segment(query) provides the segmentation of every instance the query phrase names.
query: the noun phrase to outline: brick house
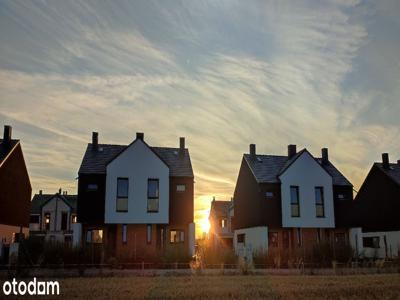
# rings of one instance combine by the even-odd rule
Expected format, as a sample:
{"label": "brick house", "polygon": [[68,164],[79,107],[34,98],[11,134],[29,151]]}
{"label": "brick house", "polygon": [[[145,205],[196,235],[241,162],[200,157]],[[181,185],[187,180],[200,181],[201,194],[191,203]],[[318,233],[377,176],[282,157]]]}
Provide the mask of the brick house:
{"label": "brick house", "polygon": [[185,138],[180,138],[179,148],[165,147],[152,147],[145,142],[143,133],[137,133],[135,140],[128,145],[98,144],[98,134],[94,132],[92,136],[92,142],[88,145],[79,170],[77,214],[78,212],[78,222],[82,224],[83,241],[86,245],[91,243],[102,244],[107,256],[113,256],[128,261],[147,260],[159,257],[168,252],[182,252],[186,255],[194,255],[194,248],[195,234],[193,221],[194,215],[193,207],[194,203],[194,177],[189,152],[185,145]]}
{"label": "brick house", "polygon": [[233,201],[219,201],[214,198],[211,204],[210,212],[209,217],[210,228],[209,235],[210,242],[215,248],[222,247],[233,248],[233,231],[232,227],[233,215]]}
{"label": "brick house", "polygon": [[234,193],[234,246],[238,254],[252,252],[259,249],[310,249],[316,243],[323,241],[331,243],[347,243],[349,238],[349,228],[348,217],[353,198],[353,186],[332,163],[328,156],[328,149],[322,149],[322,158],[314,157],[307,149],[296,152],[296,145],[288,145],[288,155],[264,155],[256,154],[256,146],[251,143],[249,155],[244,153]]}

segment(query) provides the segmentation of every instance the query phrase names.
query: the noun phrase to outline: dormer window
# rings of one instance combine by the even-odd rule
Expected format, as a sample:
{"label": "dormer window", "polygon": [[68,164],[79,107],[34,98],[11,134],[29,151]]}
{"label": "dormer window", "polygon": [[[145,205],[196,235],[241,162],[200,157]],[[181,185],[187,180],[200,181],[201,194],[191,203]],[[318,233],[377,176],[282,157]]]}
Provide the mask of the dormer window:
{"label": "dormer window", "polygon": [[118,178],[117,181],[117,192],[116,207],[116,211],[119,212],[127,212],[128,210],[128,197],[129,183],[128,178]]}

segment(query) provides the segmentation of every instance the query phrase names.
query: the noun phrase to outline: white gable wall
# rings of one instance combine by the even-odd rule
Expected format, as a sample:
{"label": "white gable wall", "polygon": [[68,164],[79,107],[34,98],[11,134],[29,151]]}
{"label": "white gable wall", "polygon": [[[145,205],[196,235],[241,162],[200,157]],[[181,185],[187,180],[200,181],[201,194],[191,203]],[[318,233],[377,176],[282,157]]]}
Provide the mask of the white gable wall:
{"label": "white gable wall", "polygon": [[[105,223],[114,224],[132,224],[136,223],[159,224],[167,224],[169,221],[169,168],[142,140],[137,140],[128,147],[128,148],[107,165],[106,191],[105,208]],[[117,185],[117,177],[129,178],[128,203],[128,212],[116,212]],[[147,184],[149,179],[159,179],[159,213],[147,213]]]}
{"label": "white gable wall", "polygon": [[[282,227],[331,228],[335,227],[334,218],[333,189],[332,191],[332,178],[312,156],[306,151],[288,167],[284,173],[280,175],[281,185],[282,211]],[[315,187],[322,186],[324,189],[325,218],[316,217],[315,194]],[[291,203],[290,186],[299,186],[300,217],[291,217]]]}
{"label": "white gable wall", "polygon": [[42,208],[42,214],[40,220],[42,224],[43,231],[45,227],[44,221],[45,223],[45,214],[50,212],[50,231],[60,231],[61,227],[62,213],[65,212],[68,214],[67,223],[67,230],[71,230],[70,225],[71,227],[71,208],[61,199],[56,196],[46,203]]}

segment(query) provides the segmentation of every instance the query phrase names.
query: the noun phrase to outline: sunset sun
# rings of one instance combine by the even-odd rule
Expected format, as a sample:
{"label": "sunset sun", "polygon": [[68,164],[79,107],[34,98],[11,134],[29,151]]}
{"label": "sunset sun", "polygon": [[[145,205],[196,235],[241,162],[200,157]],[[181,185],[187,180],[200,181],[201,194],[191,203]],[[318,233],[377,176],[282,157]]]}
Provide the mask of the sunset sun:
{"label": "sunset sun", "polygon": [[200,220],[200,223],[201,231],[205,233],[208,233],[210,228],[210,224],[208,218],[203,218],[205,219]]}

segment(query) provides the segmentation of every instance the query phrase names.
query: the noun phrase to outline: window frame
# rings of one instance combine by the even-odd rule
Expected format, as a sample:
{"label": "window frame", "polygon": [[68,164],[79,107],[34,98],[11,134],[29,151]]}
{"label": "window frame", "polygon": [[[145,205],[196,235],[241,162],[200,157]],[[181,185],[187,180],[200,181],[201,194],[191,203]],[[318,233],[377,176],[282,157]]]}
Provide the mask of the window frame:
{"label": "window frame", "polygon": [[[181,244],[185,242],[185,233],[183,229],[172,229],[168,232],[170,233],[169,240],[170,240],[170,244]],[[175,237],[173,241],[172,239],[172,233],[175,232]]]}
{"label": "window frame", "polygon": [[[292,219],[293,218],[299,218],[301,214],[300,213],[300,190],[299,186],[295,185],[291,185],[290,188],[290,206],[291,210],[290,210]],[[297,202],[295,203],[293,203],[292,193],[292,189],[294,189],[296,190],[296,194]],[[294,215],[293,212],[293,206],[297,206],[297,215]]]}
{"label": "window frame", "polygon": [[[147,185],[147,213],[158,213],[159,211],[159,198],[160,194],[159,187],[160,186],[159,182],[159,178],[148,178]],[[150,193],[150,184],[148,183],[153,182],[151,181],[157,182],[157,196],[151,196]],[[157,210],[149,209],[149,200],[157,200]]]}
{"label": "window frame", "polygon": [[[117,179],[117,183],[116,200],[116,212],[123,213],[124,213],[128,212],[128,208],[129,200],[128,202],[129,196],[129,178],[127,177],[118,177]],[[127,182],[127,193],[126,197],[122,196],[120,196],[119,192],[119,181],[126,180]],[[126,209],[119,209],[119,207],[118,203],[120,200],[124,200],[127,202],[126,205]]]}
{"label": "window frame", "polygon": [[[324,191],[324,187],[322,186],[316,186],[314,189],[315,198],[315,202],[316,216],[318,218],[325,218],[325,206]],[[320,191],[321,203],[318,203],[317,195],[317,191]],[[318,212],[318,207],[321,207],[322,209],[322,215],[319,215]]]}
{"label": "window frame", "polygon": [[[187,192],[186,191],[186,184],[176,184],[176,192],[181,193]],[[183,190],[179,190],[178,186],[179,187],[183,187]]]}
{"label": "window frame", "polygon": [[[362,243],[363,241],[363,247],[368,248],[379,249],[380,247],[380,236],[366,236],[368,237],[363,237]],[[367,243],[366,242],[366,241],[371,241]],[[377,243],[376,241],[377,239]]]}

